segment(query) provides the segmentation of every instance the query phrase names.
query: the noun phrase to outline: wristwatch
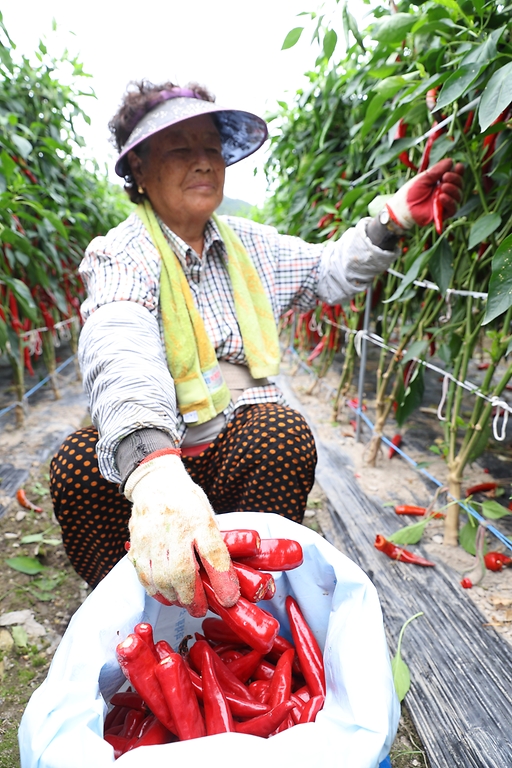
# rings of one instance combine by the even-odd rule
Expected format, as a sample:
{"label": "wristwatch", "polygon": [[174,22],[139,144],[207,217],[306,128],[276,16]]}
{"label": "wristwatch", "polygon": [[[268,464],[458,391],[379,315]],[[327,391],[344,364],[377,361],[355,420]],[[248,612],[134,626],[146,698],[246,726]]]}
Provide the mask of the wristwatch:
{"label": "wristwatch", "polygon": [[387,230],[397,236],[403,236],[406,232],[406,230],[402,228],[391,218],[389,210],[386,205],[378,215],[378,219],[380,224],[386,227]]}

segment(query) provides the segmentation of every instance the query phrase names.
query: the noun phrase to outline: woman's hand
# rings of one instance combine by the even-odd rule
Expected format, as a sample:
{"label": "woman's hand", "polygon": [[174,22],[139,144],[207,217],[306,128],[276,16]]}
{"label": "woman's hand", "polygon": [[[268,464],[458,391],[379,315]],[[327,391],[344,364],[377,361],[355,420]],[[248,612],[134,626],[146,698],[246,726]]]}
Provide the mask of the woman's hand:
{"label": "woman's hand", "polygon": [[387,204],[388,209],[391,219],[401,228],[405,230],[415,225],[426,226],[434,220],[434,194],[438,189],[439,201],[443,209],[443,218],[448,218],[454,215],[462,196],[462,177],[464,169],[463,163],[457,163],[454,168],[452,159],[443,159],[426,171],[419,174],[406,183],[391,199]]}
{"label": "woman's hand", "polygon": [[175,455],[163,455],[145,462],[131,473],[125,487],[125,496],[134,503],[130,523],[130,541],[129,558],[136,569],[139,580],[149,594],[164,602],[181,605],[193,616],[201,617],[206,614],[208,607],[199,572],[200,564],[204,567],[219,602],[226,607],[234,606],[240,595],[238,581],[228,551],[218,528],[212,508],[203,490],[192,481],[179,457]]}

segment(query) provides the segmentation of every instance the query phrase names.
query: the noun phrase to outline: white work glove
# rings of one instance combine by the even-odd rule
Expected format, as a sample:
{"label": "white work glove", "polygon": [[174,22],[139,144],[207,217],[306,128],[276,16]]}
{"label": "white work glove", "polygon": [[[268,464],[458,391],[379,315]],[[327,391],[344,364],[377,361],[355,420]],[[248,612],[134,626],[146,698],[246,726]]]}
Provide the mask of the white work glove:
{"label": "white work glove", "polygon": [[400,227],[405,230],[412,228],[415,224],[421,226],[426,226],[434,220],[434,198],[436,197],[442,207],[442,219],[447,218],[454,215],[462,196],[462,175],[464,171],[463,163],[457,163],[454,168],[452,159],[443,159],[426,171],[418,174],[405,184],[391,199],[386,205],[392,220]]}
{"label": "white work glove", "polygon": [[133,503],[132,514],[129,522],[130,536],[129,558],[136,569],[139,580],[149,594],[162,602],[184,606],[193,617],[204,617],[208,607],[199,571],[200,564],[204,567],[219,602],[226,607],[234,606],[240,595],[238,580],[226,546],[216,523],[215,516],[205,493],[189,476],[179,456],[167,454],[142,463],[130,474],[124,489],[125,496]]}

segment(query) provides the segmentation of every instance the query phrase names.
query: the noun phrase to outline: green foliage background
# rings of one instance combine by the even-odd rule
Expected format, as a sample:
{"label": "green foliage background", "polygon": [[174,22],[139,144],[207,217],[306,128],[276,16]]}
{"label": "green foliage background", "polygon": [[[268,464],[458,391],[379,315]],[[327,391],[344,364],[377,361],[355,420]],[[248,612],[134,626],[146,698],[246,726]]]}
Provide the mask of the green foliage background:
{"label": "green foliage background", "polygon": [[77,275],[77,268],[86,246],[95,235],[104,233],[127,215],[130,205],[122,190],[108,182],[105,171],[100,169],[93,159],[85,160],[84,143],[75,126],[82,120],[89,121],[78,101],[85,94],[95,96],[91,90],[83,91],[78,83],[88,77],[79,61],[68,56],[52,57],[43,41],[30,57],[18,54],[0,15],[0,352],[9,341],[10,349],[17,349],[20,329],[14,316],[17,309],[23,330],[47,325],[40,309],[48,312],[55,322],[76,315],[83,289]]}

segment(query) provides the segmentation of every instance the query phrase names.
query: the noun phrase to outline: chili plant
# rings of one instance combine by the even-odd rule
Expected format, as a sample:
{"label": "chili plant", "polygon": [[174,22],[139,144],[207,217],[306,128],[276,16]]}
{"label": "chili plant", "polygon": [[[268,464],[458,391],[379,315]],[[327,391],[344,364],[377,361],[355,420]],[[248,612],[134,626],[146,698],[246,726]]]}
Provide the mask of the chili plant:
{"label": "chili plant", "polygon": [[[435,355],[446,371],[443,453],[447,461],[452,502],[446,518],[445,543],[457,544],[460,485],[465,467],[484,450],[490,435],[492,412],[512,375],[512,368],[506,359],[511,349],[512,264],[512,98],[508,84],[512,71],[512,8],[495,2],[427,2],[416,5],[404,0],[389,8],[376,7],[365,31],[360,30],[344,4],[332,1],[326,10],[301,15],[309,21],[320,50],[315,64],[307,74],[308,82],[289,104],[281,103],[271,121],[274,126],[267,174],[271,191],[265,214],[278,228],[316,242],[340,236],[364,216],[375,215],[394,191],[416,173],[447,157],[465,164],[464,195],[460,209],[450,221],[443,221],[437,208],[432,226],[409,233],[394,269],[403,277],[387,274],[372,320],[387,349],[381,349],[376,385],[376,424],[366,459],[375,464],[385,424],[393,413],[399,424],[404,423],[422,399],[424,365]],[[487,368],[473,400],[471,418],[463,418],[463,384],[479,345],[484,348]],[[284,47],[290,47],[304,31],[306,25],[287,37]],[[347,46],[337,59],[342,36]]]}

